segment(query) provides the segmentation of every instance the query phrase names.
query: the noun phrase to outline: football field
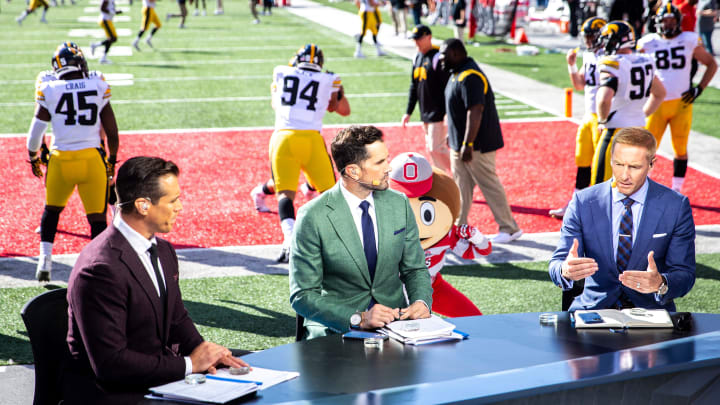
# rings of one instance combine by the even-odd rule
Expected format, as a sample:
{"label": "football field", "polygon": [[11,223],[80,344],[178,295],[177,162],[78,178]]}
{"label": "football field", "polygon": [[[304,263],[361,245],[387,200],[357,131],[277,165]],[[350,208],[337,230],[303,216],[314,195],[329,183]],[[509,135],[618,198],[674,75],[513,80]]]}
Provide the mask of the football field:
{"label": "football field", "polygon": [[[84,49],[91,70],[101,70],[112,87],[112,104],[121,133],[119,161],[138,155],[156,155],[173,160],[180,165],[183,208],[175,230],[167,236],[178,249],[276,245],[282,241],[276,213],[258,214],[254,209],[248,192],[270,176],[267,147],[275,117],[270,106],[270,78],[274,66],[285,64],[300,46],[313,41],[324,50],[325,68],[340,75],[353,112],[348,117],[327,113],[323,134],[327,143],[341,127],[356,123],[376,123],[384,132],[392,156],[409,151],[425,153],[421,127],[416,123],[404,129],[397,125],[406,108],[411,62],[398,55],[377,57],[367,37],[364,60],[353,59],[354,39],[282,9],[274,9],[273,16],[261,16],[262,23],[253,25],[246,2],[225,2],[225,15],[212,15],[214,4],[208,3],[208,16],[192,16],[193,4],[184,29],[178,29],[178,19],[165,20],[165,13],[178,11],[175,1],[158,2],[158,14],[164,22],[150,49],[143,38],[140,52],[130,46],[140,24],[141,1],[117,0],[122,13],[116,21],[119,38],[108,56],[113,64],[98,64],[99,49],[91,56],[89,44],[104,37],[97,20],[99,0],[79,0],[78,4],[52,7],[47,14],[48,24],[39,23],[39,12],[30,15],[20,26],[13,20],[25,6],[23,1],[2,4],[0,39],[5,46],[0,51],[0,209],[0,276],[9,265],[34,262],[40,236],[33,231],[39,222],[44,200],[43,182],[33,177],[27,163],[26,134],[33,114],[35,77],[39,71],[50,69],[50,58],[60,41],[74,41]],[[513,94],[496,94],[506,147],[498,153],[498,172],[507,192],[514,216],[527,234],[558,232],[562,222],[547,215],[548,210],[563,205],[572,192],[575,174],[574,155],[575,123],[519,101]],[[285,274],[182,280],[182,288],[187,307],[206,339],[230,346],[257,350],[292,341],[295,315],[289,305]],[[447,280],[473,300],[485,314],[512,312],[559,310],[560,294],[547,277],[547,262],[457,266],[443,270]],[[19,314],[20,306],[45,287],[10,288],[0,283],[0,300],[5,310],[0,313],[0,364],[33,361]],[[690,197],[696,225],[720,225],[720,179],[690,168],[684,192]],[[720,254],[698,255],[698,281],[691,294],[677,302],[681,310],[719,312],[717,298],[720,293]],[[62,214],[55,246],[55,254],[77,254],[89,240],[89,229],[76,194]],[[482,194],[477,190],[469,221],[486,235],[498,232]],[[652,174],[654,179],[669,185],[673,162],[661,157]],[[562,55],[542,55],[545,60],[553,58],[567,81]],[[499,68],[523,71],[511,61]],[[708,102],[719,98],[715,90],[708,92]],[[306,202],[300,193],[295,207]],[[556,76],[541,69],[537,75]],[[21,278],[33,280],[31,270]],[[276,211],[274,197],[267,202]],[[470,49],[477,55],[488,50]],[[503,53],[498,59],[511,60]],[[418,121],[417,110],[411,120]]]}

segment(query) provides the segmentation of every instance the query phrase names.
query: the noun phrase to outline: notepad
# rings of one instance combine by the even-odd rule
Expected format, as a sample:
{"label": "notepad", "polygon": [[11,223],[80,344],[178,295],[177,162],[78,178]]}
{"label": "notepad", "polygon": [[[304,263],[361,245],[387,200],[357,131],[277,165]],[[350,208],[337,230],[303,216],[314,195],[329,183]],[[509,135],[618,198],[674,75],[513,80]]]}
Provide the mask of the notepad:
{"label": "notepad", "polygon": [[[578,310],[574,312],[575,322],[575,328],[672,328],[673,324],[668,312],[664,309],[653,309],[634,308],[620,310],[612,309],[590,310]],[[596,313],[602,318],[602,322],[592,323],[586,323],[579,314],[591,314]]]}

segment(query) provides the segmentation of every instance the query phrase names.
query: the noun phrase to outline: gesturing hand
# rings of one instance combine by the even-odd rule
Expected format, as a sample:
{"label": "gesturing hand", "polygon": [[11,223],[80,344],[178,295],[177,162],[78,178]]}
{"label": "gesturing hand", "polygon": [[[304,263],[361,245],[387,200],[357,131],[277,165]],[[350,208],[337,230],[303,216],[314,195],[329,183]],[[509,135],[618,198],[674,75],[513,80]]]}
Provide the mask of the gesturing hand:
{"label": "gesturing hand", "polygon": [[662,277],[659,273],[654,258],[654,252],[650,251],[648,254],[648,266],[645,271],[639,270],[627,270],[620,274],[619,279],[624,286],[645,294],[657,292],[663,281]]}
{"label": "gesturing hand", "polygon": [[566,279],[575,281],[583,279],[592,275],[599,269],[597,263],[594,258],[579,257],[578,254],[579,241],[574,237],[572,246],[565,261],[562,263],[562,276]]}

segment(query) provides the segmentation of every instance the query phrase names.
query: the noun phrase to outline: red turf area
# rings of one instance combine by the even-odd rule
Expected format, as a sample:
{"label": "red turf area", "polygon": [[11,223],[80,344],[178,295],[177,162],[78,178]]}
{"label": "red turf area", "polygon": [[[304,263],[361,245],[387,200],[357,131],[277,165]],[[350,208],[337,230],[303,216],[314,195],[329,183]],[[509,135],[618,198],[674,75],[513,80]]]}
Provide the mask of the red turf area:
{"label": "red turf area", "polygon": [[[121,135],[120,161],[136,155],[156,155],[175,161],[181,169],[180,181],[184,208],[172,233],[168,235],[177,248],[226,246],[282,243],[277,214],[258,214],[249,197],[250,190],[269,176],[269,164],[266,152],[271,130],[253,130],[204,133]],[[547,211],[565,203],[573,190],[575,177],[574,144],[576,125],[570,122],[535,122],[531,123],[504,123],[503,130],[506,146],[499,151],[497,158],[499,175],[504,185],[516,219],[526,233],[559,231],[561,222],[547,216]],[[33,231],[39,224],[44,202],[43,182],[32,176],[28,163],[24,138],[1,138],[0,143],[0,191],[0,256],[36,256],[40,236]],[[690,197],[696,224],[720,224],[720,180],[689,168],[684,191]],[[79,198],[74,194],[61,217],[54,253],[77,253],[89,240],[89,230]],[[382,128],[392,156],[408,151],[425,152],[421,126],[413,126],[405,130],[395,127]],[[497,227],[480,191],[476,189],[475,202],[469,221],[486,234],[497,233]],[[661,157],[651,176],[664,184],[669,184],[673,163]],[[328,143],[337,130],[327,129],[322,132]],[[297,208],[305,201],[303,195],[298,193]],[[274,196],[268,200],[270,207],[276,209]]]}

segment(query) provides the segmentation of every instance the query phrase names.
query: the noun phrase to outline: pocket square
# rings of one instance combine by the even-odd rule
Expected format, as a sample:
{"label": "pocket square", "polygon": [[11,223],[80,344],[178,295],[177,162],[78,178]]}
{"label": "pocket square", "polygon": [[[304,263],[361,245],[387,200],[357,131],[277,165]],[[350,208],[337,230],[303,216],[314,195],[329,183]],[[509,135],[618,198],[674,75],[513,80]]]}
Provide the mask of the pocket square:
{"label": "pocket square", "polygon": [[406,228],[401,228],[401,229],[394,231],[394,235],[396,235],[404,231],[405,231]]}
{"label": "pocket square", "polygon": [[668,234],[666,233],[662,233],[660,234],[653,234],[652,238],[661,238],[666,236]]}

